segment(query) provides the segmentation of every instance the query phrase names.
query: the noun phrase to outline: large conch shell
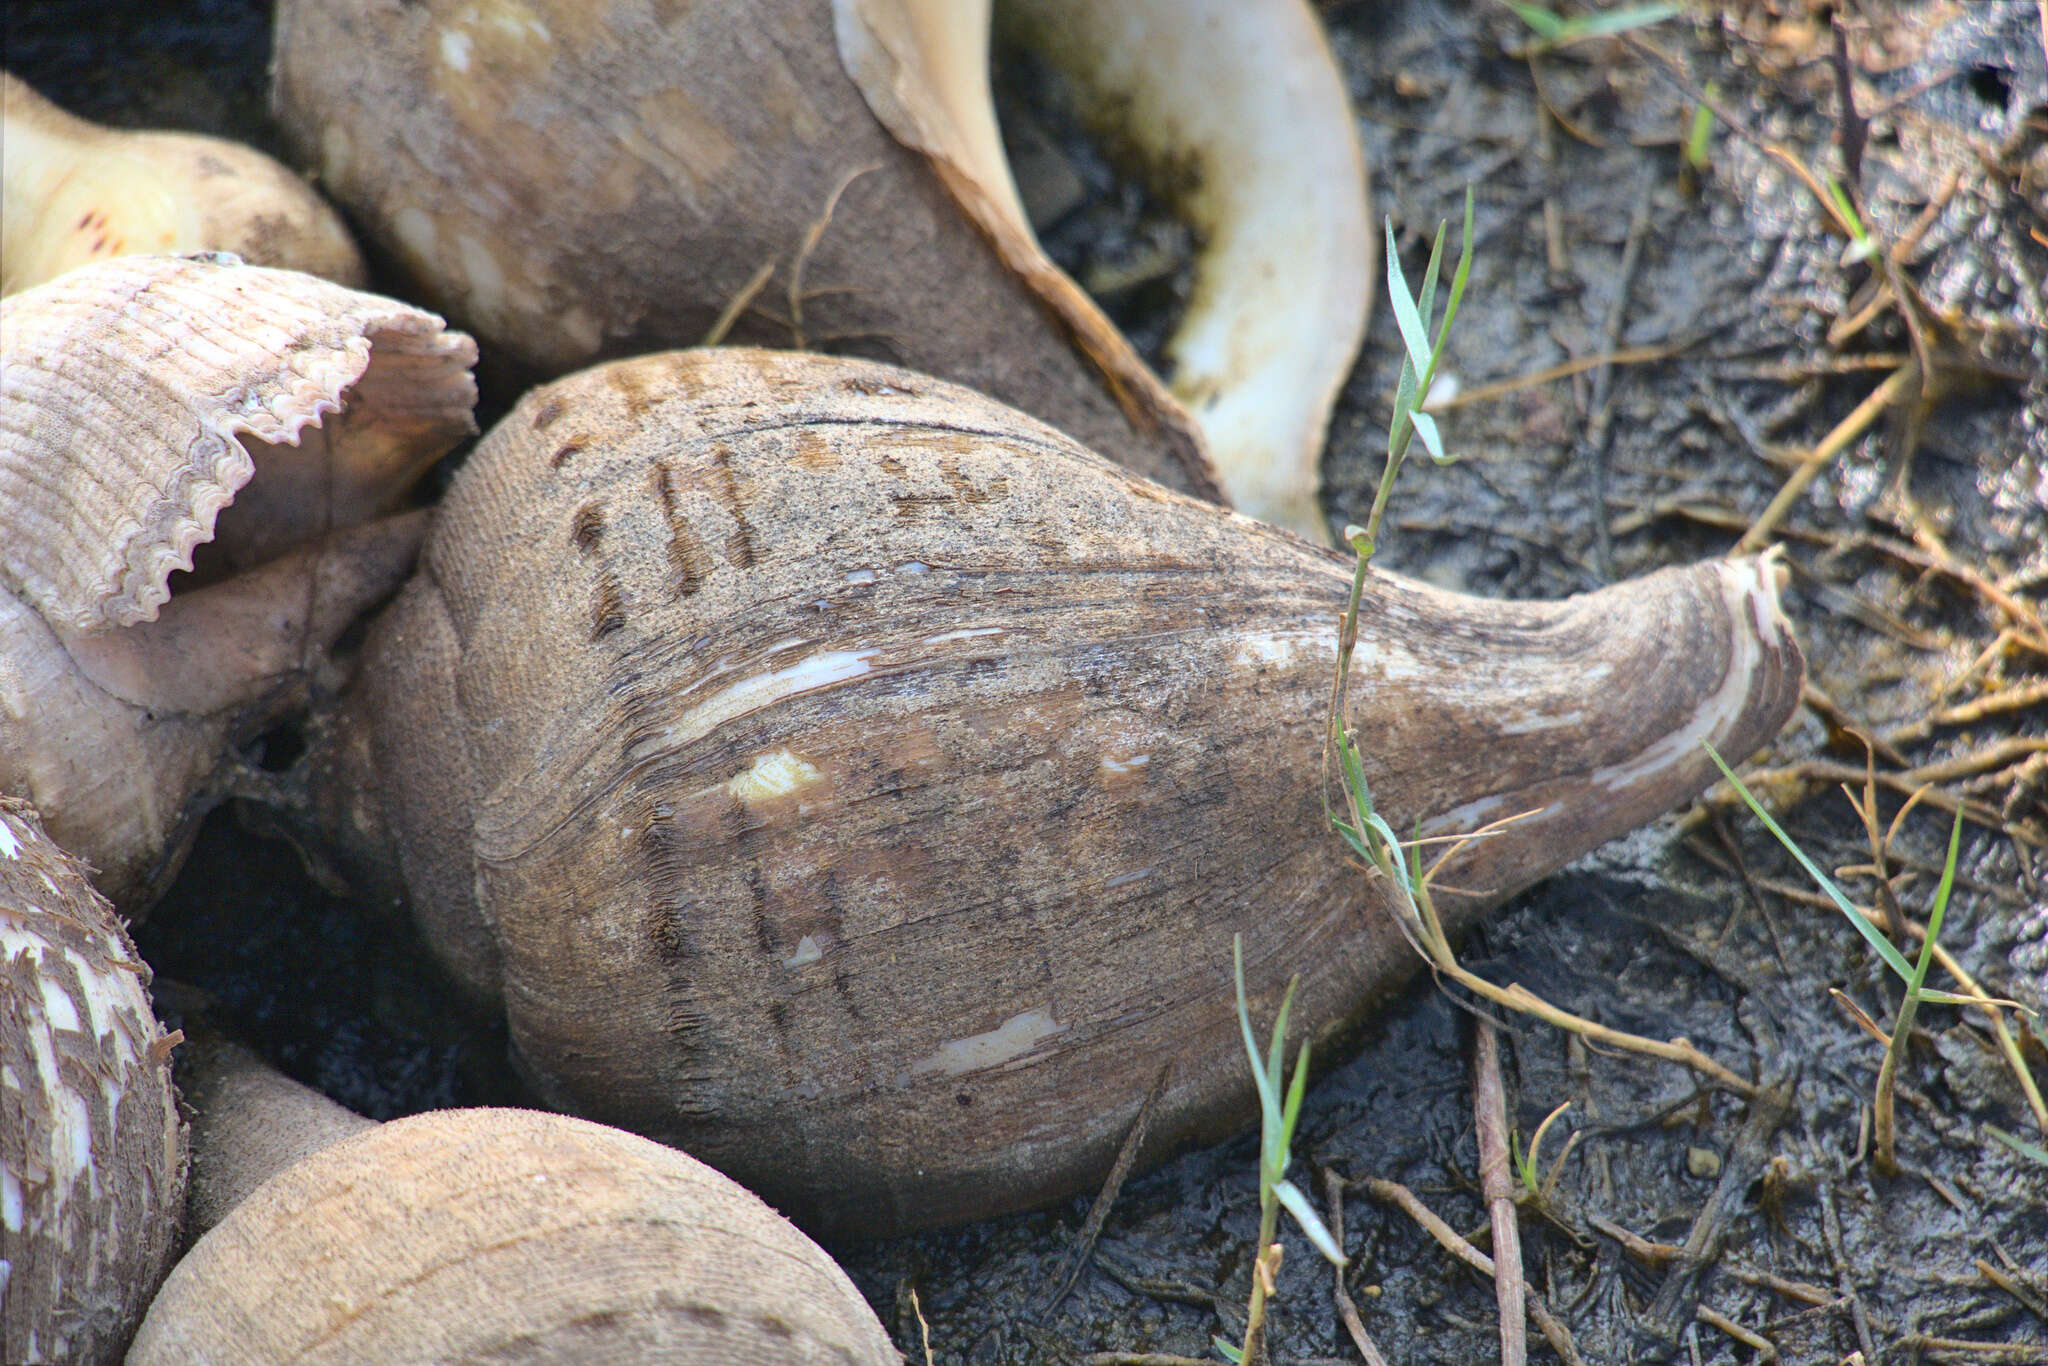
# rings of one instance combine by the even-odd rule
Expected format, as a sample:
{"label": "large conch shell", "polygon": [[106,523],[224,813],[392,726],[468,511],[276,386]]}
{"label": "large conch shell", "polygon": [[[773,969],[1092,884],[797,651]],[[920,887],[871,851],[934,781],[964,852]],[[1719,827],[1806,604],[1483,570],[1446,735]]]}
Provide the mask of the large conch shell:
{"label": "large conch shell", "polygon": [[901,1360],[857,1288],[821,1249],[755,1197],[686,1154],[576,1118],[514,1109],[447,1110],[377,1125],[276,1074],[241,1048],[202,1036],[179,1072],[192,1113],[194,1247],[171,1273],[135,1340],[129,1366],[256,1366],[355,1362],[796,1363],[896,1366]]}
{"label": "large conch shell", "polygon": [[1090,108],[1120,111],[1117,141],[1174,170],[1184,208],[1206,238],[1191,311],[1170,348],[1181,406],[1098,308],[1043,255],[1019,206],[997,134],[987,81],[988,3],[795,0],[660,13],[553,0],[283,2],[278,10],[275,97],[282,126],[336,194],[414,277],[426,299],[546,376],[607,356],[700,342],[731,314],[733,339],[862,351],[971,386],[1032,413],[1129,468],[1187,493],[1237,498],[1246,511],[1324,538],[1315,471],[1329,408],[1358,346],[1373,283],[1363,170],[1339,75],[1304,0],[1086,5],[1033,0],[1013,26],[1069,71]]}
{"label": "large conch shell", "polygon": [[298,176],[266,155],[224,139],[190,133],[105,129],[61,110],[13,75],[0,72],[0,294],[17,293],[91,261],[124,255],[227,250],[259,265],[303,270],[352,287],[366,283],[366,268],[338,215]]}
{"label": "large conch shell", "polygon": [[[309,752],[336,837],[395,847],[429,944],[474,991],[503,1003],[518,1059],[548,1102],[684,1146],[817,1227],[864,1236],[1023,1208],[1094,1187],[1163,1072],[1146,1160],[1239,1123],[1252,1094],[1231,1005],[1231,936],[1241,930],[1256,1013],[1268,1016],[1290,974],[1303,975],[1295,1017],[1325,1038],[1417,967],[1376,886],[1350,866],[1325,817],[1318,774],[1349,562],[1273,528],[1132,478],[1039,423],[969,391],[874,363],[734,349],[665,354],[603,365],[528,394],[474,451],[445,498],[419,572],[371,629],[355,691]],[[1768,566],[1754,559],[1677,568],[1558,603],[1486,602],[1376,572],[1367,583],[1351,711],[1380,808],[1396,830],[1448,834],[1535,810],[1452,860],[1440,898],[1454,927],[1587,850],[1693,797],[1716,777],[1699,741],[1744,755],[1770,739],[1798,701],[1803,669]]]}
{"label": "large conch shell", "polygon": [[[426,465],[474,429],[473,343],[422,310],[296,273],[245,266],[231,258],[132,257],[100,262],[0,303],[0,779],[0,790],[33,800],[60,844],[99,868],[102,890],[132,913],[141,910],[180,856],[192,798],[237,732],[266,722],[284,684],[314,668],[351,620],[404,577],[423,529],[423,513],[388,516]],[[174,597],[173,574],[196,567],[198,571]]]}
{"label": "large conch shell", "polygon": [[171,1040],[156,1021],[146,989],[150,976],[112,907],[90,887],[86,870],[51,841],[28,802],[0,796],[0,1092],[0,1361],[104,1364],[118,1361],[176,1251],[185,1190],[185,1132],[171,1084]]}

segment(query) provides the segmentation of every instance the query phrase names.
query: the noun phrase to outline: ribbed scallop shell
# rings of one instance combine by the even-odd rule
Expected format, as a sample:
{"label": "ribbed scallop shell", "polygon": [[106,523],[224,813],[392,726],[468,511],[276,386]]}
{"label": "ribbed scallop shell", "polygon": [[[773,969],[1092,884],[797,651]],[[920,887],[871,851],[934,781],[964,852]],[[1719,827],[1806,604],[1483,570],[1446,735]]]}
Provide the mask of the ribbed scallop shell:
{"label": "ribbed scallop shell", "polygon": [[[362,486],[387,486],[394,497],[433,458],[473,429],[475,343],[426,311],[297,273],[245,265],[230,255],[120,258],[80,269],[0,303],[0,576],[55,627],[86,633],[152,620],[169,596],[169,575],[191,567],[194,547],[214,537],[217,516],[257,471],[245,440],[296,445],[305,429],[355,402],[348,425],[386,468],[357,469],[337,452],[334,478],[350,481],[349,502],[374,504]],[[409,370],[404,386],[363,383],[374,367]],[[374,435],[384,421],[428,439],[403,443]]]}

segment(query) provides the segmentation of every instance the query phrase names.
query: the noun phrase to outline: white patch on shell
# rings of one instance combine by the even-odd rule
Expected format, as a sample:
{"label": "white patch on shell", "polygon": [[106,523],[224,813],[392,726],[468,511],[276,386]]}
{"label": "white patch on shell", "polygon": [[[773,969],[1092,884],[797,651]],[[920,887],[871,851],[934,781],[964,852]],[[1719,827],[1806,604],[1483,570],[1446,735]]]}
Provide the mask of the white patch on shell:
{"label": "white patch on shell", "polygon": [[[0,1227],[10,1233],[19,1234],[25,1227],[25,1206],[21,1183],[10,1166],[0,1166]],[[10,1090],[14,1088],[15,1082],[11,1072],[2,1073]],[[0,1291],[5,1289],[4,1281],[0,1281]]]}
{"label": "white patch on shell", "polygon": [[505,275],[496,257],[481,239],[471,234],[462,234],[455,240],[462,273],[470,285],[469,305],[477,314],[494,319],[501,315],[507,304]]}
{"label": "white patch on shell", "polygon": [[957,630],[926,638],[923,643],[927,645],[937,645],[957,640],[1001,634],[1005,628],[989,627]]}
{"label": "white patch on shell", "polygon": [[12,829],[10,823],[0,818],[0,856],[11,860],[18,857],[22,846]]}
{"label": "white patch on shell", "polygon": [[[1423,821],[1422,830],[1425,835],[1466,835],[1481,828],[1490,821],[1518,813],[1509,810],[1509,797],[1494,795],[1471,801]],[[1431,857],[1426,851],[1425,858]]]}
{"label": "white patch on shell", "polygon": [[1149,753],[1138,753],[1126,757],[1121,760],[1106,756],[1101,759],[1100,766],[1104,772],[1119,775],[1125,774],[1141,768],[1149,764],[1151,757]]}
{"label": "white patch on shell", "polygon": [[908,575],[921,575],[929,572],[929,566],[921,561],[911,560],[896,566],[897,572]]}
{"label": "white patch on shell", "polygon": [[820,960],[823,956],[823,950],[817,938],[811,935],[805,935],[800,940],[794,953],[788,958],[782,960],[782,965],[789,969],[795,969]]}
{"label": "white patch on shell", "polygon": [[744,801],[762,801],[791,794],[818,781],[822,775],[815,766],[785,747],[756,757],[751,766],[737,774],[724,785],[730,793]]}
{"label": "white patch on shell", "polygon": [[911,1065],[907,1072],[909,1078],[937,1073],[952,1077],[999,1066],[1027,1054],[1046,1040],[1065,1032],[1069,1026],[1056,1022],[1049,1006],[1023,1012],[1008,1019],[995,1030],[947,1042],[931,1055]]}
{"label": "white patch on shell", "polygon": [[468,72],[473,42],[469,34],[453,29],[442,29],[439,38],[439,51],[442,62],[456,72]]}
{"label": "white patch on shell", "polygon": [[877,575],[875,570],[871,568],[857,568],[846,573],[845,580],[851,584],[870,584],[876,581]]}
{"label": "white patch on shell", "polygon": [[1156,867],[1149,866],[1137,870],[1117,875],[1104,881],[1102,885],[1104,890],[1112,889],[1148,878],[1156,872]]}
{"label": "white patch on shell", "polygon": [[814,690],[825,688],[869,673],[872,667],[867,661],[878,651],[872,650],[828,651],[813,655],[786,668],[748,677],[711,695],[681,714],[665,735],[670,744],[686,744],[701,738],[722,724]]}
{"label": "white patch on shell", "polygon": [[426,265],[433,265],[438,247],[438,231],[434,218],[423,208],[417,205],[408,205],[396,214],[393,221],[393,232],[403,247],[417,261]]}
{"label": "white patch on shell", "polygon": [[1502,721],[1496,726],[1500,735],[1520,735],[1582,724],[1585,718],[1582,710],[1573,710],[1565,713],[1541,713],[1521,719]]}
{"label": "white patch on shell", "polygon": [[1335,659],[1335,632],[1327,630],[1311,631],[1285,631],[1248,633],[1235,638],[1234,645],[1239,662],[1246,667],[1268,666],[1288,667],[1307,660]]}

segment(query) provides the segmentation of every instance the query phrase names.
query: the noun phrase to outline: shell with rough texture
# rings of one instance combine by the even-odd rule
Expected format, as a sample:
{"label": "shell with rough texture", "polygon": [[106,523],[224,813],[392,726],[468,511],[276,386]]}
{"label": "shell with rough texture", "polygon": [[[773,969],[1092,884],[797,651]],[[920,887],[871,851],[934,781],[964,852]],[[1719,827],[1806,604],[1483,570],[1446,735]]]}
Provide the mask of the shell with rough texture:
{"label": "shell with rough texture", "polygon": [[7,1080],[0,1092],[0,1361],[98,1363],[118,1360],[175,1253],[185,1185],[185,1129],[177,1110],[171,1075],[171,1044],[154,1015],[146,988],[151,976],[110,905],[89,884],[84,867],[51,842],[30,804],[0,795],[0,1073]]}
{"label": "shell with rough texture", "polygon": [[[131,908],[163,871],[158,865],[191,797],[234,731],[261,722],[265,698],[311,667],[360,611],[399,581],[423,528],[418,515],[387,517],[426,466],[472,430],[474,344],[429,313],[298,273],[242,265],[229,257],[131,257],[100,263],[0,301],[0,698],[0,790],[33,799],[59,841],[102,871],[104,891]],[[176,572],[195,571],[171,598]]]}
{"label": "shell with rough texture", "polygon": [[448,1110],[375,1125],[284,1078],[235,1047],[203,1041],[198,1066],[179,1069],[193,1113],[194,1221],[203,1234],[170,1275],[136,1338],[130,1366],[394,1361],[572,1363],[835,1363],[839,1366],[893,1366],[901,1360],[853,1284],[823,1251],[755,1197],[689,1156],[626,1133],[564,1116],[509,1109]]}
{"label": "shell with rough texture", "polygon": [[338,215],[298,176],[266,155],[227,140],[198,134],[104,128],[60,110],[15,76],[0,71],[0,295],[31,288],[79,266],[113,256],[204,251],[230,251],[260,265],[301,270],[353,287],[367,282],[365,267]]}
{"label": "shell with rough texture", "polygon": [[[1251,1098],[1230,992],[1231,935],[1241,930],[1255,1013],[1269,1014],[1290,974],[1303,976],[1295,1017],[1323,1039],[1409,976],[1417,960],[1328,827],[1318,779],[1348,562],[1284,532],[1142,482],[985,397],[885,366],[811,356],[719,349],[605,364],[528,394],[477,449],[452,485],[417,576],[370,630],[359,687],[310,752],[337,837],[395,849],[430,944],[473,991],[504,1004],[518,1060],[549,1103],[677,1143],[819,1228],[863,1236],[1022,1208],[1094,1188],[1162,1071],[1145,1161],[1239,1123]],[[1396,830],[1449,834],[1536,810],[1451,860],[1439,899],[1453,928],[1580,854],[1695,796],[1715,777],[1699,740],[1744,755],[1771,738],[1798,701],[1803,669],[1767,565],[1752,560],[1681,567],[1558,603],[1485,602],[1376,572],[1367,584],[1351,711],[1380,808]]]}
{"label": "shell with rough texture", "polygon": [[496,0],[492,3],[284,0],[277,17],[275,104],[286,136],[433,303],[479,333],[493,359],[514,357],[546,379],[599,358],[700,343],[729,326],[733,340],[866,353],[967,385],[1027,411],[1140,474],[1202,497],[1251,497],[1249,510],[1323,537],[1315,468],[1331,403],[1358,345],[1373,286],[1364,176],[1342,84],[1312,11],[1302,0],[1240,0],[1191,12],[1177,0],[1104,6],[1039,1],[1027,25],[1093,108],[1126,113],[1113,140],[1139,150],[1196,222],[1205,244],[1187,320],[1172,345],[1177,399],[1095,304],[1043,253],[1016,193],[996,128],[987,78],[989,5],[799,0],[763,5],[591,9],[573,0]]}

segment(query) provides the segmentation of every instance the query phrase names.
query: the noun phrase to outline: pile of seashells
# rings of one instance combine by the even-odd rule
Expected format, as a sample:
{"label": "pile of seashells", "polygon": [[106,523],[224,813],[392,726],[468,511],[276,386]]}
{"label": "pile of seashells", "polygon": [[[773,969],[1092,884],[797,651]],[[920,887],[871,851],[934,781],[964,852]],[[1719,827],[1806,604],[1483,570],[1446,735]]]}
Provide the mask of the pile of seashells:
{"label": "pile of seashells", "polygon": [[[372,293],[342,222],[288,169],[211,139],[93,129],[6,77],[0,374],[0,1357],[10,1361],[897,1360],[885,1332],[838,1267],[743,1183],[817,1233],[870,1237],[1031,1207],[1092,1187],[1153,1093],[1142,1161],[1233,1131],[1251,1104],[1224,967],[1235,932],[1259,1002],[1301,974],[1296,1018],[1327,1037],[1412,971],[1408,946],[1324,827],[1320,759],[1348,561],[1325,548],[1316,474],[1324,424],[1363,330],[1374,266],[1362,167],[1339,78],[1305,0],[1114,5],[1008,0],[1000,21],[1157,163],[1175,165],[1205,247],[1167,386],[1038,246],[1005,162],[986,82],[987,6],[795,0],[667,15],[560,0],[280,0],[274,109],[293,146],[431,312]],[[1484,602],[1373,573],[1351,702],[1374,792],[1394,828],[1444,834],[1534,810],[1445,869],[1453,925],[1706,787],[1701,739],[1744,754],[1774,735],[1798,699],[1803,669],[1767,566],[1751,559],[1678,568],[1559,603]],[[371,895],[402,894],[453,979],[505,1013],[518,1068],[552,1113],[471,1109],[374,1124],[283,1078],[225,1039],[164,1034],[121,918],[147,914],[249,738],[291,716],[310,738],[291,780],[305,836]],[[479,341],[487,364],[536,384],[469,454],[437,508],[414,507],[416,479],[472,433]],[[336,643],[380,603],[358,650]]]}

